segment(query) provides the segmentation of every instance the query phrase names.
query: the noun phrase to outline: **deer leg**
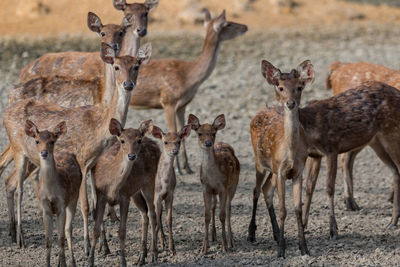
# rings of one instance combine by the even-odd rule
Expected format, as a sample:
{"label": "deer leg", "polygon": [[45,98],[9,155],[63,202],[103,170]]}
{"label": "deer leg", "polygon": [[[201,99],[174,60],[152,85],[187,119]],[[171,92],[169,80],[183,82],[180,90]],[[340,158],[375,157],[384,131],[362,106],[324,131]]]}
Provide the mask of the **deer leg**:
{"label": "deer leg", "polygon": [[304,226],[302,222],[302,206],[301,208],[302,202],[301,200],[302,196],[302,175],[301,173],[298,177],[293,180],[293,198],[298,227],[299,248],[301,252],[301,255],[310,254],[308,249],[307,246],[304,231]]}
{"label": "deer leg", "polygon": [[354,198],[353,189],[353,168],[356,155],[362,150],[360,149],[352,151],[351,151],[340,155],[340,159],[342,170],[342,174],[344,187],[344,191],[346,208],[348,210],[355,211],[360,209],[356,202]]}
{"label": "deer leg", "polygon": [[210,209],[211,207],[212,195],[204,190],[203,191],[204,206],[205,224],[204,237],[203,242],[202,249],[201,251],[203,255],[206,255],[208,250],[208,235],[209,225],[211,218]]}
{"label": "deer leg", "polygon": [[158,256],[157,242],[156,225],[157,227],[156,216],[156,215],[154,203],[154,187],[149,186],[151,187],[147,188],[144,188],[141,193],[144,198],[145,199],[149,214],[150,222],[152,233],[152,243],[151,247],[152,255],[152,262],[156,264]]}
{"label": "deer leg", "polygon": [[118,221],[119,221],[119,219],[114,208],[114,206],[108,205],[108,209],[107,216],[110,217],[111,222],[114,223]]}
{"label": "deer leg", "polygon": [[53,222],[52,215],[48,206],[49,205],[43,205],[43,220],[45,231],[46,252],[46,261],[47,267],[49,267],[51,266],[50,262],[51,252],[52,242]]}
{"label": "deer leg", "polygon": [[234,247],[234,242],[232,230],[231,225],[231,201],[233,197],[233,195],[231,199],[231,196],[227,196],[226,211],[227,233],[228,249],[233,249]]}
{"label": "deer leg", "polygon": [[96,214],[95,225],[93,230],[92,239],[92,244],[90,252],[89,261],[88,265],[90,266],[94,266],[94,260],[95,248],[98,238],[100,234],[101,228],[103,222],[104,212],[106,204],[106,200],[103,197],[99,196],[99,198],[96,205],[97,205],[96,210],[97,210]]}
{"label": "deer leg", "polygon": [[14,197],[17,186],[17,181],[16,170],[14,169],[12,173],[5,179],[5,185],[7,197],[7,201],[9,217],[9,233],[11,237],[12,242],[16,242],[16,225],[15,218],[14,201]]}
{"label": "deer leg", "polygon": [[227,194],[228,193],[225,189],[223,192],[219,193],[220,206],[220,210],[219,217],[221,223],[222,237],[222,250],[223,252],[227,252],[227,242],[225,225],[226,213]]}
{"label": "deer leg", "polygon": [[27,165],[27,160],[25,156],[22,155],[14,157],[14,161],[16,166],[17,172],[17,190],[18,194],[17,209],[17,244],[18,248],[25,247],[24,237],[22,227],[22,207],[23,187],[23,183],[25,179],[26,175]]}
{"label": "deer leg", "polygon": [[65,250],[65,228],[66,216],[66,212],[64,207],[63,207],[59,209],[60,211],[57,217],[58,238],[59,251],[58,266],[62,267],[66,267]]}
{"label": "deer leg", "polygon": [[147,256],[147,239],[149,220],[147,213],[148,213],[148,209],[145,200],[140,192],[138,192],[133,196],[133,200],[136,206],[139,210],[141,214],[142,220],[142,229],[141,246],[139,258],[137,264],[139,265],[143,265],[145,264],[145,260]]}
{"label": "deer leg", "polygon": [[81,211],[84,223],[84,246],[85,256],[89,256],[90,245],[89,240],[88,222],[89,206],[87,197],[86,178],[86,169],[82,171],[82,179],[80,189],[79,196],[81,207]]}
{"label": "deer leg", "polygon": [[280,231],[276,218],[276,217],[273,204],[274,191],[276,186],[276,182],[277,176],[271,173],[270,173],[262,188],[265,202],[267,207],[270,218],[271,223],[273,230],[273,236],[274,240],[278,242],[279,241]]}
{"label": "deer leg", "polygon": [[215,218],[215,214],[217,202],[217,197],[216,195],[212,195],[211,210],[211,241],[213,242],[217,240],[216,229]]}
{"label": "deer leg", "polygon": [[72,233],[73,231],[72,222],[75,215],[77,202],[77,199],[76,199],[69,204],[66,209],[66,216],[65,233],[69,250],[70,254],[70,258],[71,258],[70,262],[71,266],[75,267],[76,266],[76,262],[74,256],[72,245]]}
{"label": "deer leg", "polygon": [[302,222],[305,228],[307,228],[312,197],[314,192],[320,169],[321,163],[321,157],[314,158],[310,157],[308,157],[306,163],[306,193],[305,202],[303,208],[302,217],[303,215]]}
{"label": "deer leg", "polygon": [[120,219],[121,217],[120,224],[119,232],[120,244],[120,251],[121,249],[120,256],[120,264],[122,267],[126,267],[126,262],[125,245],[126,231],[127,219],[129,207],[129,198],[122,198],[120,202]]}
{"label": "deer leg", "polygon": [[163,210],[162,203],[162,197],[156,193],[155,196],[155,209],[157,222],[156,231],[156,233],[157,237],[160,230],[161,229],[161,240],[163,251],[165,248],[165,235],[163,231],[162,220],[162,208]]}
{"label": "deer leg", "polygon": [[285,253],[286,247],[284,235],[284,225],[287,213],[285,203],[285,188],[286,190],[285,183],[285,179],[282,175],[281,172],[278,176],[277,183],[277,187],[279,202],[279,217],[280,221],[279,226],[280,229],[278,243],[278,257],[285,257]]}
{"label": "deer leg", "polygon": [[[92,206],[91,204],[92,210],[92,217],[94,221],[96,217],[96,209],[97,198],[95,184],[94,176],[92,172],[92,169],[88,169],[90,170],[87,170],[87,175],[89,176],[91,192],[91,200]],[[83,178],[86,179],[86,178],[87,177]]]}
{"label": "deer leg", "polygon": [[171,192],[167,197],[165,201],[166,205],[167,213],[167,219],[169,239],[169,252],[170,256],[176,255],[175,244],[173,239],[172,222],[172,218],[173,200],[173,192]]}
{"label": "deer leg", "polygon": [[[101,241],[99,249],[100,252],[103,247],[104,247],[104,250],[103,255],[105,256],[111,254],[108,244],[106,236],[106,227],[104,218],[103,218],[101,224]],[[102,216],[104,217],[104,215]]]}
{"label": "deer leg", "polygon": [[[190,167],[189,165],[188,158],[186,150],[185,142],[185,138],[181,141],[181,145],[180,152],[177,158],[177,165],[188,174],[193,174],[194,172]],[[178,129],[182,129],[184,127],[185,123],[185,112],[186,106],[177,110],[177,121]]]}
{"label": "deer leg", "polygon": [[[261,187],[264,180],[266,174],[266,170],[259,168],[258,169],[256,165],[256,185],[253,191],[253,202],[252,215],[250,223],[248,229],[248,235],[247,240],[251,242],[255,242],[255,233],[257,228],[256,223],[256,214],[259,196],[261,192]],[[267,179],[269,179],[272,175],[271,173],[270,173]]]}
{"label": "deer leg", "polygon": [[10,144],[8,144],[8,145],[3,151],[0,155],[0,177],[7,166],[8,166],[11,161],[13,161],[13,151]]}
{"label": "deer leg", "polygon": [[338,238],[338,230],[334,209],[334,201],[335,185],[337,166],[337,156],[336,152],[331,154],[327,155],[326,159],[327,165],[327,172],[326,191],[328,195],[329,200],[330,212],[330,236],[333,240]]}

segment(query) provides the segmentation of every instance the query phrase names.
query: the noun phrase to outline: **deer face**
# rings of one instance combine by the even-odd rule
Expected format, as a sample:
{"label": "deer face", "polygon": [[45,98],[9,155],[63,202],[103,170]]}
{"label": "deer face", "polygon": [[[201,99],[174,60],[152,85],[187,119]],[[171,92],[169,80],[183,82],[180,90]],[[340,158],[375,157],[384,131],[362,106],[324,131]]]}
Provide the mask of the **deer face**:
{"label": "deer face", "polygon": [[152,133],[154,137],[162,140],[163,144],[163,150],[168,156],[173,157],[178,156],[180,147],[181,141],[190,135],[190,125],[186,125],[177,133],[171,132],[165,133],[158,127],[153,125],[153,129]]}
{"label": "deer face", "polygon": [[141,123],[139,129],[134,129],[130,128],[126,129],[123,129],[119,121],[115,119],[111,119],[110,123],[109,128],[111,134],[117,136],[118,140],[120,143],[120,150],[123,156],[123,158],[129,162],[135,161],[140,153],[143,146],[142,144],[142,140],[145,135],[151,132],[152,128],[152,121],[148,120]]}
{"label": "deer face", "polygon": [[246,25],[233,22],[226,20],[225,10],[216,18],[212,19],[210,13],[207,9],[205,12],[205,17],[204,24],[207,30],[207,34],[215,38],[219,38],[219,40],[224,41],[232,39],[247,32],[248,29]]}
{"label": "deer face", "polygon": [[128,30],[132,30],[134,34],[140,37],[144,37],[147,33],[148,15],[150,11],[156,8],[158,4],[158,0],[152,0],[154,1],[147,0],[143,3],[137,3],[127,4],[125,0],[113,0],[113,4],[116,9],[123,11],[125,16],[133,26]]}
{"label": "deer face", "polygon": [[194,130],[195,130],[198,136],[198,140],[200,148],[205,149],[211,149],[214,145],[217,131],[221,130],[226,127],[225,126],[225,118],[223,114],[220,115],[216,117],[216,118],[212,124],[208,124],[208,123],[201,125],[198,118],[195,115],[191,114],[189,115],[188,124],[192,126],[190,127]]}
{"label": "deer face", "polygon": [[136,57],[127,56],[117,57],[115,56],[115,52],[113,48],[103,42],[102,44],[101,56],[104,62],[108,63],[113,65],[116,83],[119,87],[123,88],[127,91],[132,91],[135,87],[139,71],[141,64],[145,64],[148,62],[152,52],[151,44],[146,44],[140,48]]}
{"label": "deer face", "polygon": [[307,60],[300,64],[296,69],[292,69],[291,73],[282,73],[279,69],[275,68],[272,64],[265,60],[262,60],[262,73],[268,83],[274,86],[276,98],[282,105],[289,110],[294,110],[292,109],[297,108],[300,104],[301,97],[303,90],[307,84],[312,83],[314,76],[314,71],[311,62]]}
{"label": "deer face", "polygon": [[55,143],[60,136],[66,133],[66,124],[64,121],[60,123],[54,128],[53,133],[47,130],[39,131],[35,124],[31,121],[27,119],[25,127],[25,131],[27,135],[35,139],[37,149],[40,158],[44,160],[48,159],[50,155],[53,155],[54,151],[54,147]]}

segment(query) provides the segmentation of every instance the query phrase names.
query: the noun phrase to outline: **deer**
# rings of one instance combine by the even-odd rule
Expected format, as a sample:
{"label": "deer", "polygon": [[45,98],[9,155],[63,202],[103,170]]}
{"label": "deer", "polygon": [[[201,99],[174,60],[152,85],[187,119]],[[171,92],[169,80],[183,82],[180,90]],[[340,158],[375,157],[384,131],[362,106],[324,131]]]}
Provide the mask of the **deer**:
{"label": "deer", "polygon": [[[116,118],[125,125],[127,115],[129,100],[135,85],[140,66],[148,61],[151,54],[151,45],[146,45],[139,49],[137,57],[124,56],[120,57],[115,57],[115,50],[103,42],[101,53],[102,59],[108,64],[112,64],[115,72],[115,92],[110,106],[106,108],[94,106],[86,106],[75,108],[65,108],[52,103],[38,101],[34,99],[21,100],[10,106],[5,110],[3,123],[10,141],[12,150],[14,154],[14,162],[17,170],[14,177],[17,181],[18,200],[17,211],[17,247],[25,246],[21,221],[21,208],[23,188],[23,182],[27,174],[26,166],[31,163],[39,167],[39,159],[37,153],[33,153],[34,141],[24,138],[24,132],[19,123],[27,119],[34,121],[43,127],[47,127],[56,120],[64,119],[69,126],[69,131],[59,139],[56,151],[68,150],[75,155],[81,168],[83,177],[86,177],[86,173],[94,166],[101,153],[115,142],[115,137],[108,133],[108,124],[111,118]],[[86,180],[83,178],[79,195],[84,215],[84,229],[85,253],[89,254],[89,243],[87,221],[88,206],[86,194]]]}
{"label": "deer", "polygon": [[67,240],[70,256],[71,266],[76,266],[72,245],[72,222],[74,217],[79,196],[79,191],[82,179],[82,175],[80,167],[75,155],[64,151],[54,152],[55,144],[60,137],[66,133],[67,129],[65,121],[57,124],[53,131],[45,130],[40,130],[31,120],[26,120],[25,127],[25,134],[33,139],[36,144],[36,152],[40,158],[39,185],[39,198],[43,212],[43,219],[45,231],[46,249],[46,260],[47,266],[51,266],[50,261],[52,243],[53,221],[53,215],[56,215],[57,219],[58,240],[60,248],[58,262],[58,266],[66,266],[65,251],[65,235]]}
{"label": "deer", "polygon": [[146,136],[152,132],[152,121],[148,120],[141,123],[138,129],[124,129],[121,123],[117,120],[113,118],[110,122],[109,127],[110,134],[117,137],[118,141],[101,155],[96,165],[93,173],[98,199],[96,209],[96,215],[93,233],[91,251],[89,259],[89,266],[93,266],[94,262],[95,246],[100,233],[101,226],[103,225],[102,238],[105,253],[109,253],[109,249],[105,235],[105,231],[103,217],[106,204],[115,205],[120,204],[120,226],[119,230],[120,246],[120,258],[121,266],[126,266],[125,249],[126,226],[130,197],[141,213],[142,219],[142,233],[141,250],[137,264],[144,265],[147,254],[147,232],[149,220],[147,213],[149,212],[152,231],[152,242],[153,262],[157,262],[156,216],[153,203],[154,197],[154,193],[155,179],[157,171],[157,164],[161,153],[157,143]]}
{"label": "deer", "polygon": [[[261,65],[262,74],[268,83],[273,86],[276,98],[280,105],[279,107],[268,107],[257,113],[250,123],[251,140],[254,153],[256,172],[256,187],[253,199],[259,198],[260,188],[268,170],[270,172],[262,188],[265,200],[271,220],[274,238],[278,243],[278,257],[285,257],[286,244],[284,236],[284,225],[287,213],[285,205],[286,181],[292,179],[294,208],[297,220],[298,230],[299,248],[302,255],[309,254],[304,233],[304,227],[302,223],[302,174],[308,154],[305,132],[299,120],[299,110],[301,94],[305,87],[313,82],[314,78],[313,66],[309,60],[303,62],[289,73],[283,72],[264,59]],[[277,188],[279,201],[279,218],[280,222],[278,227],[273,206],[273,199],[275,186]],[[255,210],[258,202],[254,203],[252,220],[249,228],[255,228]]]}
{"label": "deer", "polygon": [[[329,66],[326,81],[326,90],[333,89],[333,94],[336,95],[348,89],[350,89],[360,85],[364,82],[371,80],[380,81],[399,89],[400,85],[399,79],[400,75],[400,71],[391,69],[381,65],[367,62],[348,63],[336,61]],[[362,149],[358,149],[342,154],[340,160],[342,170],[342,174],[344,182],[344,195],[347,210],[355,211],[360,209],[354,198],[353,192],[353,167],[356,156]],[[389,201],[393,201],[393,190],[389,197]]]}
{"label": "deer", "polygon": [[[163,109],[165,113],[169,132],[177,132],[177,128],[182,129],[185,123],[185,110],[187,105],[192,101],[201,85],[211,74],[215,67],[220,46],[224,41],[232,39],[247,32],[247,26],[226,20],[226,14],[224,10],[218,17],[212,19],[209,11],[205,10],[205,16],[204,25],[206,29],[206,35],[200,55],[194,61],[185,61],[177,59],[161,59],[153,60],[143,68],[139,76],[137,86],[133,94],[130,104],[134,109]],[[184,171],[188,173],[193,173],[189,166],[185,146],[185,142],[183,141],[177,163],[178,170],[180,174]]]}
{"label": "deer", "polygon": [[[234,149],[228,144],[221,142],[215,144],[216,133],[220,130],[224,129],[226,124],[224,114],[218,115],[212,124],[201,124],[198,118],[194,114],[189,114],[188,123],[198,136],[198,142],[202,157],[200,169],[200,180],[203,186],[203,191],[205,223],[203,244],[201,251],[203,255],[207,254],[209,239],[208,237],[210,220],[212,219],[211,240],[216,241],[215,214],[218,194],[220,205],[220,209],[219,218],[221,223],[222,237],[222,251],[226,252],[234,247],[234,240],[231,225],[231,203],[236,191],[240,173],[240,165],[239,161],[235,155]],[[228,236],[226,236],[225,223],[228,229]]]}
{"label": "deer", "polygon": [[153,125],[152,135],[156,138],[162,141],[163,150],[158,163],[156,179],[155,181],[154,204],[156,212],[157,223],[156,234],[158,237],[158,233],[161,229],[161,241],[163,249],[165,249],[165,236],[162,224],[162,203],[164,202],[166,208],[169,239],[169,250],[170,256],[176,255],[175,244],[173,239],[172,222],[172,216],[174,192],[176,185],[176,178],[174,166],[175,157],[179,154],[180,145],[182,141],[190,135],[191,127],[190,125],[185,125],[178,133],[170,132],[165,133],[158,127]]}

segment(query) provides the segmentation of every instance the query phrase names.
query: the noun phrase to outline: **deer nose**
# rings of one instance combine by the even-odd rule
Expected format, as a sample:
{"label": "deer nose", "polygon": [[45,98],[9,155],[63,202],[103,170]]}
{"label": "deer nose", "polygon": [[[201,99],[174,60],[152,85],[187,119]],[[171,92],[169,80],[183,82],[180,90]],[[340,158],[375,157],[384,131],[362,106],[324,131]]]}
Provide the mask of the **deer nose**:
{"label": "deer nose", "polygon": [[175,149],[172,151],[173,155],[178,155],[179,151],[179,149]]}
{"label": "deer nose", "polygon": [[130,153],[128,154],[128,158],[130,161],[134,161],[136,158],[137,157],[135,153]]}
{"label": "deer nose", "polygon": [[286,105],[290,110],[296,107],[296,101],[292,100],[288,100],[286,103]]}
{"label": "deer nose", "polygon": [[212,146],[212,142],[210,141],[206,141],[205,144],[206,147],[211,147]]}
{"label": "deer nose", "polygon": [[137,31],[137,33],[140,37],[144,37],[147,33],[147,29],[143,27],[138,27],[136,31]]}
{"label": "deer nose", "polygon": [[135,85],[132,81],[128,80],[130,81],[124,81],[123,85],[125,90],[126,90],[130,91],[134,89]]}
{"label": "deer nose", "polygon": [[48,152],[47,150],[43,150],[43,152],[42,150],[40,154],[43,159],[46,159],[47,158],[49,153]]}

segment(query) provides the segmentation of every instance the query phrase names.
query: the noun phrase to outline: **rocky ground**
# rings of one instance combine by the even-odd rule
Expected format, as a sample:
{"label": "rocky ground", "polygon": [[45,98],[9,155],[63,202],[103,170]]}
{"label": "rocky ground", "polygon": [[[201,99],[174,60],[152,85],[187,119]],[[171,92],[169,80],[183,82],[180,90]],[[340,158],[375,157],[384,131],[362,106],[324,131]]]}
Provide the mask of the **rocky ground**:
{"label": "rocky ground", "polygon": [[[287,201],[288,213],[285,231],[288,249],[286,259],[276,258],[277,246],[272,237],[272,231],[264,202],[260,200],[258,217],[257,243],[251,244],[246,239],[252,204],[252,192],[255,182],[255,173],[248,125],[255,113],[267,103],[272,106],[275,102],[272,88],[267,86],[260,73],[260,59],[267,59],[275,65],[287,71],[309,58],[316,68],[316,81],[303,93],[304,105],[310,100],[328,97],[332,94],[326,90],[324,84],[327,65],[335,60],[376,62],[397,69],[400,61],[400,48],[398,44],[399,28],[368,25],[368,27],[333,27],[326,29],[288,30],[253,32],[226,43],[222,47],[216,68],[212,75],[201,87],[195,98],[187,109],[187,114],[194,113],[203,121],[212,121],[220,112],[227,116],[227,128],[218,133],[217,139],[232,144],[241,163],[240,181],[232,206],[232,221],[235,240],[235,250],[229,253],[221,253],[219,222],[217,226],[218,242],[212,243],[208,256],[201,256],[199,252],[203,235],[203,204],[199,174],[199,152],[196,135],[192,133],[187,142],[188,152],[195,174],[179,176],[174,203],[174,227],[177,255],[169,258],[166,252],[160,252],[159,261],[164,265],[236,265],[278,265],[289,266],[320,265],[396,266],[400,265],[399,228],[385,229],[390,220],[392,205],[385,199],[391,188],[391,179],[389,171],[376,157],[371,149],[365,149],[358,157],[355,168],[355,197],[362,210],[355,212],[346,211],[343,202],[343,188],[339,172],[336,194],[336,214],[341,238],[335,241],[329,240],[329,214],[328,203],[324,188],[325,167],[323,167],[314,197],[306,236],[311,256],[301,256],[297,244],[297,227],[292,203],[290,182],[288,186]],[[0,183],[0,266],[37,266],[45,264],[45,247],[42,220],[30,183],[26,182],[23,206],[23,219],[27,248],[19,249],[10,242],[7,229],[8,220],[4,183]],[[27,41],[0,40],[0,72],[1,114],[6,106],[8,88],[16,82],[20,68],[35,58],[48,51],[83,50],[97,50],[97,41],[79,37],[70,39],[48,39],[37,41]],[[153,43],[153,54],[155,58],[165,57],[194,58],[201,50],[202,36],[180,34],[157,37],[149,40]],[[127,241],[127,262],[132,266],[137,260],[140,236],[140,215],[132,204],[129,215]],[[115,266],[119,264],[118,225],[107,222],[111,254],[106,257],[96,252],[96,263],[100,266]],[[163,110],[142,111],[130,110],[127,125],[135,128],[142,119],[152,118],[156,124],[166,129]],[[78,211],[74,223],[74,244],[78,266],[85,266],[87,261],[83,253],[82,219]],[[4,129],[0,129],[0,148],[6,147],[7,139]],[[56,264],[55,248],[51,263]],[[90,229],[94,226],[91,220]]]}

